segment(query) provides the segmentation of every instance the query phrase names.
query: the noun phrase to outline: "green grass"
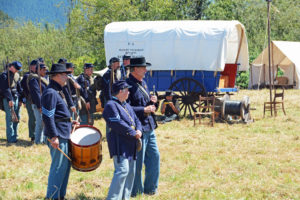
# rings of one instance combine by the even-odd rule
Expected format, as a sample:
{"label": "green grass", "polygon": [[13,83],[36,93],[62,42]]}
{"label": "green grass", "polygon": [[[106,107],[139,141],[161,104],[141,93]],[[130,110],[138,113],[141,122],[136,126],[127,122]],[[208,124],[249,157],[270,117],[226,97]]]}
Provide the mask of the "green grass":
{"label": "green grass", "polygon": [[[236,124],[216,123],[214,127],[202,125],[193,126],[193,120],[184,119],[161,125],[156,131],[161,157],[161,169],[158,194],[154,196],[139,196],[135,199],[174,200],[193,199],[300,199],[300,135],[299,130],[300,114],[300,90],[287,90],[285,97],[286,117],[280,110],[276,118],[269,117],[263,118],[263,102],[268,100],[268,90],[256,91],[243,90],[230,98],[236,100],[241,100],[244,95],[249,95],[251,102],[251,107],[257,109],[250,111],[255,123],[247,124]],[[5,114],[0,111],[0,116],[3,120],[0,123],[0,199],[43,199],[46,192],[48,173],[51,160],[47,146],[39,145],[30,145],[26,122],[27,115],[26,110],[22,106],[22,117],[19,129],[19,141],[17,145],[7,145],[5,141]],[[113,164],[108,154],[107,143],[103,141],[103,161],[97,170],[84,173],[73,170],[71,171],[67,194],[67,199],[105,199],[113,174]],[[105,134],[105,122],[101,119],[96,121],[95,126]]]}

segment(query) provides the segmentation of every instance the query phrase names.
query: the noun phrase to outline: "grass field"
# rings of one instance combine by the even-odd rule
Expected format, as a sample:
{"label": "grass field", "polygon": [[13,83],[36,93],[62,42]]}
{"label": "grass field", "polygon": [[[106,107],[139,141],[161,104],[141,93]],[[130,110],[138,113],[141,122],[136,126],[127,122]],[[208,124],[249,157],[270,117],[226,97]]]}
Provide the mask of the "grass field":
{"label": "grass field", "polygon": [[[158,194],[154,196],[139,196],[135,199],[171,200],[196,199],[300,199],[300,135],[299,131],[300,113],[300,90],[287,90],[285,96],[286,117],[280,110],[276,118],[267,117],[263,119],[263,102],[268,100],[269,90],[255,91],[243,90],[230,98],[236,100],[241,100],[244,95],[250,96],[251,107],[257,109],[250,111],[255,123],[247,124],[235,124],[217,123],[212,127],[202,125],[194,127],[192,120],[184,119],[166,124],[160,125],[156,131],[161,157],[161,169]],[[19,129],[19,142],[15,145],[7,145],[5,138],[5,114],[0,111],[0,172],[0,199],[43,199],[46,192],[48,172],[51,160],[48,147],[44,145],[33,145],[29,142],[27,126],[27,111],[22,106],[22,117]],[[113,173],[113,164],[108,154],[107,143],[103,141],[103,162],[97,170],[85,173],[71,170],[70,178],[66,198],[71,199],[105,199]],[[105,133],[105,121],[101,119],[95,122],[96,127]]]}

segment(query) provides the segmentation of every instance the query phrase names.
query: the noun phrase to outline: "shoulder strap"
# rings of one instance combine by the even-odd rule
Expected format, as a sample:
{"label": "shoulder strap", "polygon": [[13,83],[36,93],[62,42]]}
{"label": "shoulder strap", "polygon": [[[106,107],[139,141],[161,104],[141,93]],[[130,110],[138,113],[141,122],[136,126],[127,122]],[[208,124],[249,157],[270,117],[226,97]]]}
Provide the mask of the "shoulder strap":
{"label": "shoulder strap", "polygon": [[145,98],[149,101],[150,101],[150,97],[144,87],[138,83],[134,82],[131,82],[136,85],[136,86],[142,93]]}

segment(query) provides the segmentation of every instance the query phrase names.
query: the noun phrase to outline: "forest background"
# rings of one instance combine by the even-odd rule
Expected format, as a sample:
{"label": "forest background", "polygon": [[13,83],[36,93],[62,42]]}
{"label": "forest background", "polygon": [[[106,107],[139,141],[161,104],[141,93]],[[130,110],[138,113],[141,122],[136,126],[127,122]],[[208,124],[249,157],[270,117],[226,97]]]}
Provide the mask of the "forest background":
{"label": "forest background", "polygon": [[[52,21],[48,17],[44,21],[27,19],[17,20],[0,10],[0,59],[3,63],[7,61],[20,60],[23,64],[23,71],[27,72],[28,66],[28,61],[40,57],[44,58],[48,66],[62,57],[67,58],[69,62],[73,62],[77,67],[74,74],[78,75],[83,71],[82,67],[85,62],[95,63],[95,70],[103,69],[106,65],[105,59],[104,38],[103,34],[105,26],[111,22],[118,21],[175,20],[238,20],[245,26],[248,41],[250,64],[267,45],[267,4],[266,0],[62,0],[58,3],[48,9],[31,9],[31,14],[34,18],[39,13],[48,16],[60,16],[56,21]],[[273,0],[271,4],[271,40],[292,41],[300,41],[300,1],[290,0]],[[242,88],[247,87],[249,72],[239,73],[237,80],[237,84]],[[9,10],[12,14],[26,12],[24,9]],[[19,0],[13,0],[19,7],[23,9],[26,4],[17,3]],[[0,8],[8,1],[0,0]],[[26,1],[20,1],[29,3],[37,0],[30,0]],[[38,1],[47,3],[51,1]],[[61,25],[56,25],[58,21]]]}

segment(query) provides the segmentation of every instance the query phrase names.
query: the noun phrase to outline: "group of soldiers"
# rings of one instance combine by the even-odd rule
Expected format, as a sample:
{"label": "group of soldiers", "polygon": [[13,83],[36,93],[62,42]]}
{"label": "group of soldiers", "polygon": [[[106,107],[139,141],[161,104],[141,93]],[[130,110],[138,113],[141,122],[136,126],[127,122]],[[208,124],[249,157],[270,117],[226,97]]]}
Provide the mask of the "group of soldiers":
{"label": "group of soldiers", "polygon": [[[18,136],[18,121],[20,118],[20,108],[22,104],[24,104],[28,113],[28,121],[29,137],[33,143],[38,144],[45,143],[45,137],[43,133],[41,98],[43,92],[49,83],[49,76],[46,74],[49,69],[44,62],[43,57],[30,61],[28,72],[24,73],[23,78],[21,78],[18,72],[22,70],[22,65],[19,61],[15,61],[7,65],[6,70],[0,75],[0,106],[6,114],[6,137],[8,143],[16,143]],[[125,55],[123,58],[123,63],[120,67],[120,60],[115,57],[111,58],[109,62],[109,68],[101,79],[97,78],[93,79],[93,64],[87,63],[83,64],[84,72],[79,75],[77,79],[73,76],[75,66],[64,58],[59,59],[57,63],[66,65],[66,69],[70,71],[66,85],[63,89],[63,93],[65,97],[68,107],[71,113],[72,118],[80,122],[80,124],[86,124],[93,125],[94,121],[93,115],[96,111],[97,99],[96,95],[98,90],[103,90],[100,94],[102,108],[111,97],[111,84],[110,80],[113,73],[113,81],[122,80],[126,79],[126,70],[125,66],[130,62],[130,56]]]}
{"label": "group of soldiers", "polygon": [[[25,103],[29,118],[28,123],[30,140],[37,144],[46,143],[49,147],[52,160],[50,168],[46,199],[64,199],[66,192],[69,176],[71,163],[60,151],[67,155],[69,154],[68,141],[70,137],[72,125],[79,125],[94,124],[93,114],[96,110],[96,92],[101,89],[100,98],[103,109],[103,117],[106,123],[106,135],[110,157],[113,159],[115,170],[108,194],[107,199],[127,199],[143,193],[153,196],[157,191],[160,169],[160,155],[156,140],[156,135],[154,131],[157,127],[156,119],[154,114],[158,107],[158,101],[157,96],[151,95],[144,79],[147,69],[151,64],[146,62],[144,57],[131,58],[124,54],[122,66],[119,59],[115,57],[110,59],[108,69],[101,78],[93,78],[93,65],[89,63],[83,64],[84,72],[75,79],[74,75],[74,65],[63,58],[59,60],[57,64],[53,64],[50,71],[41,58],[31,61],[29,68],[29,72],[25,73],[22,80],[17,72],[22,70],[22,64],[17,61],[10,63],[5,71],[0,75],[0,87],[3,105],[3,109],[6,114],[6,134],[8,143],[17,143],[17,129],[20,117],[20,106]],[[176,118],[172,114],[178,114],[178,106],[172,103],[173,92],[169,92],[162,108],[162,113],[171,113],[171,119]],[[142,168],[145,164],[145,178],[142,177]]]}

